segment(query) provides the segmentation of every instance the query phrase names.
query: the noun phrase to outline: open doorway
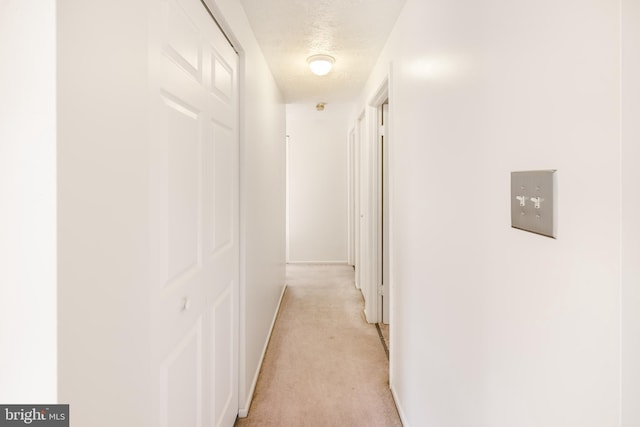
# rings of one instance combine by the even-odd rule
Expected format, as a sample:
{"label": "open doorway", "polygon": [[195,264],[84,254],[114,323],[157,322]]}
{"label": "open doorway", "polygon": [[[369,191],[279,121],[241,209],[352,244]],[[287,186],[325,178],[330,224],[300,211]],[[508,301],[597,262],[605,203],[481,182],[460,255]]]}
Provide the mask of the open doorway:
{"label": "open doorway", "polygon": [[378,126],[377,149],[379,157],[379,166],[377,170],[377,179],[379,187],[378,208],[378,239],[379,243],[378,254],[378,281],[379,285],[378,320],[376,326],[388,359],[389,357],[390,332],[389,328],[390,318],[390,301],[389,246],[389,161],[388,151],[390,139],[387,130],[389,119],[389,101],[387,97],[377,108],[377,120]]}
{"label": "open doorway", "polygon": [[388,345],[389,341],[388,327],[392,322],[391,304],[392,294],[392,248],[390,244],[392,205],[390,156],[391,152],[391,104],[387,78],[370,101],[357,122],[355,143],[356,153],[353,158],[356,175],[355,183],[356,201],[359,205],[354,208],[356,280],[362,292],[365,304],[364,315],[367,322],[378,325]]}
{"label": "open doorway", "polygon": [[391,320],[390,311],[390,301],[391,297],[390,288],[391,283],[390,266],[390,232],[390,201],[391,195],[389,181],[390,170],[389,156],[391,140],[390,135],[390,105],[388,87],[388,82],[386,79],[369,103],[375,124],[372,141],[374,149],[372,178],[373,182],[373,226],[375,255],[372,259],[374,264],[372,270],[377,290],[376,307],[376,323],[389,325]]}

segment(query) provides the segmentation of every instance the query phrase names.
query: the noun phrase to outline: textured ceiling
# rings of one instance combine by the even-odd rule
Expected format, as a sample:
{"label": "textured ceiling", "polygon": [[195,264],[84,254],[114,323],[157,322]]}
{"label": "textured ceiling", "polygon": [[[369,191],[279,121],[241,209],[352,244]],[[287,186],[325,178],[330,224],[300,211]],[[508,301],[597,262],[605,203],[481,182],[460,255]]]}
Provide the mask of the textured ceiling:
{"label": "textured ceiling", "polygon": [[[287,103],[325,102],[330,103],[345,103],[354,101],[361,90],[406,0],[240,0],[244,7],[254,33]],[[322,77],[312,75],[305,59],[314,54],[328,54],[336,59],[333,70],[327,75]]]}

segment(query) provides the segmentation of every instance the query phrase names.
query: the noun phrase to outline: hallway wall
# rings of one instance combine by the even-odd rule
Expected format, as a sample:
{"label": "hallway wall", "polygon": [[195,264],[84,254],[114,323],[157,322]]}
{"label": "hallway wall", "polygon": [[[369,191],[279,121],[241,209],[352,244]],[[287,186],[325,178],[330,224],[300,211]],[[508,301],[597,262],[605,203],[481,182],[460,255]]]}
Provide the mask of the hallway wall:
{"label": "hallway wall", "polygon": [[145,427],[153,424],[159,405],[159,389],[151,386],[150,291],[150,260],[148,111],[149,107],[148,45],[149,29],[149,3],[141,1],[117,0],[106,2],[95,0],[66,0],[56,4],[57,81],[58,249],[58,397],[61,403],[70,404],[73,425],[105,427],[113,424],[113,419],[103,415],[105,404],[117,409],[119,425]]}
{"label": "hallway wall", "polygon": [[[359,103],[365,106],[391,68],[391,269],[393,316],[391,320],[391,384],[406,425],[501,427],[515,426],[578,427],[620,426],[621,229],[632,231],[631,219],[639,207],[636,200],[623,203],[631,215],[621,223],[620,66],[620,4],[604,0],[581,2],[546,0],[534,3],[493,0],[482,1],[408,0]],[[510,171],[558,168],[559,221],[557,241],[510,228]],[[635,227],[626,254],[625,288],[637,302],[638,272],[629,265],[638,254],[638,234]],[[638,125],[632,124],[637,100],[631,95],[623,106],[627,124],[623,153],[636,154]],[[637,314],[623,320],[623,347],[629,357],[637,355]],[[632,395],[622,399],[625,427],[640,424]],[[637,56],[627,63],[625,87],[637,92]],[[624,37],[632,47],[638,21],[636,13],[623,24],[634,26]],[[624,186],[638,182],[636,173],[625,170]],[[637,383],[627,383],[624,393],[637,392]],[[638,372],[633,366],[623,365],[623,374]],[[626,4],[637,12],[637,0]]]}
{"label": "hallway wall", "polygon": [[55,52],[55,0],[0,0],[0,105],[0,402],[7,404],[19,404],[35,402],[53,402],[57,401],[56,270],[56,176]]}
{"label": "hallway wall", "polygon": [[353,105],[327,104],[324,111],[317,111],[314,104],[288,104],[286,108],[288,144],[288,262],[347,262],[347,182],[347,139],[349,126],[348,115]]}

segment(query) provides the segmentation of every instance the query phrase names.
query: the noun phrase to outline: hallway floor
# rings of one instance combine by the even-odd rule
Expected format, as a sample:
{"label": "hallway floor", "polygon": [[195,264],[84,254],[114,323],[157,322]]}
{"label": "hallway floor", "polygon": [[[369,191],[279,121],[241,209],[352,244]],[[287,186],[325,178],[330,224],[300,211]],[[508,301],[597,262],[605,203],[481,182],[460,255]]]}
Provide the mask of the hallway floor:
{"label": "hallway floor", "polygon": [[236,426],[277,426],[286,427],[311,426],[315,427],[332,426],[401,426],[388,383],[389,364],[375,326],[364,321],[362,295],[354,286],[354,273],[352,267],[343,265],[288,265],[287,270],[287,288],[258,381],[249,416],[236,422]]}

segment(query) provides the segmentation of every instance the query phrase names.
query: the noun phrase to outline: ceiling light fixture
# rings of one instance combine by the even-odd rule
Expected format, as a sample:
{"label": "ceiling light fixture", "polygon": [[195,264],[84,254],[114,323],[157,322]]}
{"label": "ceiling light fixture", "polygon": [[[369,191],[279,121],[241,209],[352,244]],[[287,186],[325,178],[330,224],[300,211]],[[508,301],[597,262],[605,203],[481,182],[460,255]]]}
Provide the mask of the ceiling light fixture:
{"label": "ceiling light fixture", "polygon": [[319,76],[323,76],[327,74],[331,69],[336,59],[328,55],[314,55],[306,59],[310,68],[313,73]]}

